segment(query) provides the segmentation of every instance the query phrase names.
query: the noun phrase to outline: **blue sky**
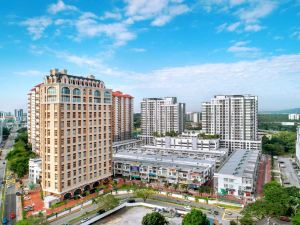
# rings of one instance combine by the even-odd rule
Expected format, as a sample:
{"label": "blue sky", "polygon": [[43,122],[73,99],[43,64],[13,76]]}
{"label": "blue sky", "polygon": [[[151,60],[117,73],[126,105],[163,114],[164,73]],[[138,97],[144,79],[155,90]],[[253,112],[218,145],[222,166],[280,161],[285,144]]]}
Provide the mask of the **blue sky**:
{"label": "blue sky", "polygon": [[202,102],[217,94],[251,94],[259,96],[259,110],[273,110],[300,107],[300,1],[284,0],[277,1],[267,0],[150,0],[66,0],[50,1],[33,0],[23,1],[11,0],[2,2],[0,10],[0,63],[1,67],[0,78],[0,110],[11,111],[15,108],[26,108],[27,94],[31,87],[43,81],[43,77],[53,68],[68,69],[70,74],[79,75],[93,74],[105,82],[107,87],[129,93],[135,97],[135,110],[139,112],[139,101],[144,97],[177,96],[180,102],[187,102],[187,111],[200,111]]}

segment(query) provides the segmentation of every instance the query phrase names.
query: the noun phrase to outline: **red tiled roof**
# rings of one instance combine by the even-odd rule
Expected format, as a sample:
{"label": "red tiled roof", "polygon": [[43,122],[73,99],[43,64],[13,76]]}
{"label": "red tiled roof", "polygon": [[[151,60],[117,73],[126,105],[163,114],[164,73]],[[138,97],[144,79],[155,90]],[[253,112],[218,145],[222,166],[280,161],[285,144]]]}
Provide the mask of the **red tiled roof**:
{"label": "red tiled roof", "polygon": [[111,94],[115,97],[117,97],[132,98],[134,98],[130,95],[126,94],[124,94],[120,91],[116,91]]}

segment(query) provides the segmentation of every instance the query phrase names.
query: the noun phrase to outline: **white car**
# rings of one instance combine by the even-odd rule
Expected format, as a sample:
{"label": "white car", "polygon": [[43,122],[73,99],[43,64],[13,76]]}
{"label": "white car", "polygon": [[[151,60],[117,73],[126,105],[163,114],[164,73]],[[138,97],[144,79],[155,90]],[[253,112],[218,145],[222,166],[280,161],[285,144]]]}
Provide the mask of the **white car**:
{"label": "white car", "polygon": [[83,223],[89,220],[89,218],[84,218],[79,222]]}
{"label": "white car", "polygon": [[191,207],[189,206],[184,206],[185,209],[190,210],[191,210]]}

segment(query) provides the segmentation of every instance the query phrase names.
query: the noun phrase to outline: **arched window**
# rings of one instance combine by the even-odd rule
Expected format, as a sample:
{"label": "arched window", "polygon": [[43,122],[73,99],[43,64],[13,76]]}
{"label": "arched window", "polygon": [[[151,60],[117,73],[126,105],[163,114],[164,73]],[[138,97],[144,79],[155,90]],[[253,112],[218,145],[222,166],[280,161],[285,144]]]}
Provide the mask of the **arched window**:
{"label": "arched window", "polygon": [[49,87],[47,90],[47,94],[50,95],[56,95],[56,89],[53,87]]}
{"label": "arched window", "polygon": [[96,97],[100,97],[100,91],[96,90],[94,93],[95,98]]}
{"label": "arched window", "polygon": [[111,95],[109,91],[105,91],[104,93],[104,97],[110,97]]}
{"label": "arched window", "polygon": [[62,94],[65,95],[69,95],[70,93],[70,89],[67,87],[63,87],[62,90]]}
{"label": "arched window", "polygon": [[81,93],[79,89],[77,88],[76,87],[73,91],[73,95],[80,95]]}
{"label": "arched window", "polygon": [[104,94],[104,103],[111,103],[111,92],[109,91],[105,91]]}

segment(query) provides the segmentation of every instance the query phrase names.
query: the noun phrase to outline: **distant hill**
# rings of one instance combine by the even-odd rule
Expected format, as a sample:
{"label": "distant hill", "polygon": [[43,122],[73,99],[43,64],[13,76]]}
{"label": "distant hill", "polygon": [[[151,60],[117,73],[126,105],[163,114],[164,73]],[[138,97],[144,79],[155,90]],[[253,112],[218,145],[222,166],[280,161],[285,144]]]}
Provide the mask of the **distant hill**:
{"label": "distant hill", "polygon": [[300,114],[300,108],[292,108],[294,109],[290,109],[275,111],[264,111],[258,112],[261,114],[291,114],[295,113],[296,114]]}

